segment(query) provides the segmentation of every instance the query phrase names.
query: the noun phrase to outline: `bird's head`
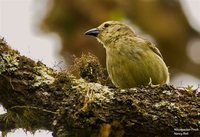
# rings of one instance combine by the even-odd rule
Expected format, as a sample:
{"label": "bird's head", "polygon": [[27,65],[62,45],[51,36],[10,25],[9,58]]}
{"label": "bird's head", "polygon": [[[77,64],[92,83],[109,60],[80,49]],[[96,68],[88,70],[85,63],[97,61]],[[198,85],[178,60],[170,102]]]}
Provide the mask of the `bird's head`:
{"label": "bird's head", "polygon": [[125,36],[125,37],[130,36],[134,36],[135,34],[132,30],[131,28],[124,24],[120,22],[116,21],[109,21],[102,23],[99,27],[91,29],[85,32],[85,35],[89,35],[94,36],[102,43],[103,43],[106,48],[106,45],[117,40],[119,40]]}

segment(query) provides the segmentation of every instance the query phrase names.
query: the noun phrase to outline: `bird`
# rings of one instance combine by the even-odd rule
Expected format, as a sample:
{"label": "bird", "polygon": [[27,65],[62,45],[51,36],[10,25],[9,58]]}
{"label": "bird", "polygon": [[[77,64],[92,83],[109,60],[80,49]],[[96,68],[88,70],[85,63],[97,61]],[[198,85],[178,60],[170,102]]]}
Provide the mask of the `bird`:
{"label": "bird", "polygon": [[169,73],[168,69],[158,48],[151,42],[139,36],[135,33],[131,27],[119,21],[106,21],[99,26],[95,28],[90,29],[84,33],[88,35],[96,37],[98,41],[102,44],[106,51],[106,66],[108,74],[113,84],[117,87],[122,89],[129,88],[151,85],[161,85],[169,83]]}

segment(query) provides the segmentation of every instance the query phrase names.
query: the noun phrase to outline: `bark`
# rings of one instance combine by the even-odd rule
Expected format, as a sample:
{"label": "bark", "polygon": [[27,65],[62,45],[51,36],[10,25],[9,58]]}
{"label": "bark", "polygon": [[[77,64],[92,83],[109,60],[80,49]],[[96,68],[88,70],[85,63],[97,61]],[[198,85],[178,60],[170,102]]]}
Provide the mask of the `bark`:
{"label": "bark", "polygon": [[[8,132],[13,129],[23,128],[33,132],[40,129],[45,129],[53,132],[53,136],[60,137],[76,136],[85,137],[91,136],[104,137],[108,136],[112,137],[149,136],[171,136],[181,134],[189,134],[189,136],[200,136],[200,104],[199,89],[194,90],[184,89],[177,89],[170,85],[165,85],[157,87],[145,87],[126,89],[122,90],[97,83],[99,79],[92,81],[88,79],[77,78],[68,72],[64,71],[59,72],[47,67],[42,62],[36,62],[26,57],[22,56],[16,51],[10,48],[2,38],[0,41],[0,102],[8,112],[0,115],[0,130],[4,133]],[[86,74],[90,73],[94,75],[93,70],[98,69],[96,65],[91,65],[91,62],[86,61],[86,70],[92,70]]]}

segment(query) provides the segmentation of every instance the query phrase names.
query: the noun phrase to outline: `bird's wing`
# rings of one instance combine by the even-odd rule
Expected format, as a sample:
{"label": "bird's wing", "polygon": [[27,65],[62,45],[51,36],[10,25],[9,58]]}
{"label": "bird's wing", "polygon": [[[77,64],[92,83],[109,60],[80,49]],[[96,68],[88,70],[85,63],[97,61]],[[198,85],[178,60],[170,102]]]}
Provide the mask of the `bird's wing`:
{"label": "bird's wing", "polygon": [[134,40],[135,42],[144,46],[148,46],[153,52],[163,59],[161,52],[159,50],[154,44],[147,40],[141,38],[137,36],[138,37],[134,37]]}
{"label": "bird's wing", "polygon": [[162,55],[157,47],[153,44],[149,42],[147,42],[151,44],[148,44],[148,45],[152,51],[162,58],[163,59]]}

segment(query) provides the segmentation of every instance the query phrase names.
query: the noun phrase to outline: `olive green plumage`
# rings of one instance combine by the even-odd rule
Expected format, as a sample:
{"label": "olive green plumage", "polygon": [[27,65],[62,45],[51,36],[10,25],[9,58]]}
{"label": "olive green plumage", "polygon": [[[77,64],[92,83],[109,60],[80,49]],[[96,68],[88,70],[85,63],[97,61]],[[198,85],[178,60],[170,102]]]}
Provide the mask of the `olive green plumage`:
{"label": "olive green plumage", "polygon": [[96,37],[102,43],[106,50],[106,64],[108,73],[114,85],[120,88],[129,88],[138,86],[142,85],[155,84],[153,85],[169,83],[169,76],[168,69],[163,60],[160,51],[150,42],[139,37],[134,33],[130,27],[122,23],[115,21],[108,21],[95,28],[90,30],[85,33],[87,35],[92,35]]}

